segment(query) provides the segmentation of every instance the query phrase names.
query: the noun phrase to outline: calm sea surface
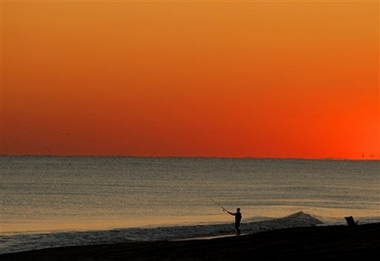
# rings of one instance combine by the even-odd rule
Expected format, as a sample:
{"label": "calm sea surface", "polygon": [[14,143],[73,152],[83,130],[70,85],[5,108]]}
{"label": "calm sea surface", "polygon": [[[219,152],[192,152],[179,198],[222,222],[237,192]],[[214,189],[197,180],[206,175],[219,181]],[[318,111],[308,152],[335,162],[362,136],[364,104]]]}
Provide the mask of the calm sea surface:
{"label": "calm sea surface", "polygon": [[[232,212],[239,206],[243,214],[242,229],[247,224],[286,217],[302,211],[302,220],[310,216],[326,224],[345,224],[344,216],[351,216],[363,223],[380,222],[380,161],[374,161],[244,159],[188,158],[86,157],[1,156],[0,160],[1,178],[0,186],[1,196],[1,246],[0,253],[12,252],[45,247],[32,240],[40,238],[50,236],[61,237],[70,235],[75,238],[82,232],[87,232],[86,239],[93,237],[92,242],[99,242],[100,231],[109,238],[112,231],[135,231],[134,236],[129,235],[129,239],[142,239],[144,235],[152,238],[154,233],[167,236],[171,233],[163,230],[176,227],[179,234],[184,233],[184,229],[195,231],[198,226],[202,226],[201,231],[205,231],[214,225],[223,224],[231,225],[233,217],[223,212],[216,202]],[[203,235],[199,232],[188,236]],[[125,237],[119,235],[115,238]]]}

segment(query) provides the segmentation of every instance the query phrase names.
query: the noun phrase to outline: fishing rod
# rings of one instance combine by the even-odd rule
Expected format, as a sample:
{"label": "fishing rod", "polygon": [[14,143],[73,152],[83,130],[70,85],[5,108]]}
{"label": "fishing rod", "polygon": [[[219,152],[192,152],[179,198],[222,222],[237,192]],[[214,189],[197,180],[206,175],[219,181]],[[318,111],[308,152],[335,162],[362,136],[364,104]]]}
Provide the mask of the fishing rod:
{"label": "fishing rod", "polygon": [[226,209],[221,205],[211,198],[210,197],[206,195],[207,199],[208,198],[217,205],[223,209],[223,211],[227,211],[228,213],[227,209]]}

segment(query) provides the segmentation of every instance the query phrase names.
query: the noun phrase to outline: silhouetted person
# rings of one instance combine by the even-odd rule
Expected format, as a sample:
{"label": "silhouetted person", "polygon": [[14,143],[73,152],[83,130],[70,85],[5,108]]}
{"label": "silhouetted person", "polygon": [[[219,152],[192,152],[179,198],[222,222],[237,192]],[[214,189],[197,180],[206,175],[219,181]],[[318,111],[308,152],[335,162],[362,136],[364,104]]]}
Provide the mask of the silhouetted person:
{"label": "silhouetted person", "polygon": [[241,232],[239,226],[240,228],[240,224],[242,217],[242,215],[240,211],[240,208],[237,208],[237,212],[235,213],[230,212],[224,209],[222,210],[225,211],[231,215],[235,216],[235,226],[237,234],[239,235]]}

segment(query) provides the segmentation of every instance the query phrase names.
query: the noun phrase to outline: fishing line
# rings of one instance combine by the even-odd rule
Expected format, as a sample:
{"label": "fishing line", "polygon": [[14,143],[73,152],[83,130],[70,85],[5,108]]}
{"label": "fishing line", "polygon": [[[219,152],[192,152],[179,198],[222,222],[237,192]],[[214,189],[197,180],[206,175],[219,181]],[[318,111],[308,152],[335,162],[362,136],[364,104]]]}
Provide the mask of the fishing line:
{"label": "fishing line", "polygon": [[227,211],[224,207],[208,196],[206,194],[207,199],[208,198],[214,203],[220,207],[225,211]]}

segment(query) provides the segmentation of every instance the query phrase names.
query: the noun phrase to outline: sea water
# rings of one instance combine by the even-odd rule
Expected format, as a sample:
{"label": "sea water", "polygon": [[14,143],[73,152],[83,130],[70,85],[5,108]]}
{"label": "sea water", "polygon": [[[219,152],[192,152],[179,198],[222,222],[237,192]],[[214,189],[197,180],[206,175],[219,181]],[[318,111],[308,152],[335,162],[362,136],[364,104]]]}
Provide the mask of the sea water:
{"label": "sea water", "polygon": [[173,158],[101,157],[16,156],[1,156],[0,161],[1,177],[0,254],[51,247],[90,244],[152,240],[167,240],[234,233],[233,216],[227,214],[222,208],[234,212],[238,206],[244,215],[241,226],[243,233],[252,233],[264,230],[298,226],[345,224],[345,216],[352,216],[361,223],[380,222],[380,161],[269,159]]}

